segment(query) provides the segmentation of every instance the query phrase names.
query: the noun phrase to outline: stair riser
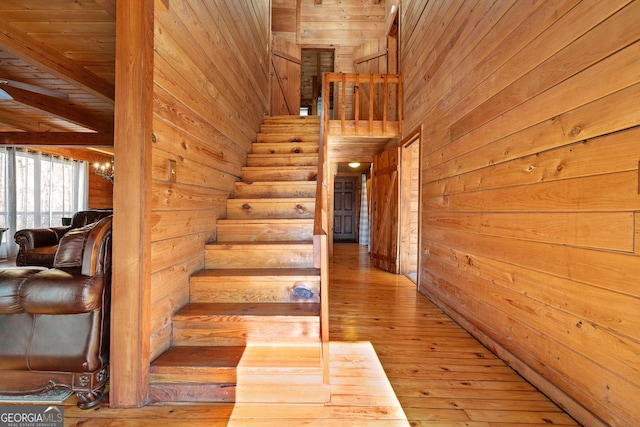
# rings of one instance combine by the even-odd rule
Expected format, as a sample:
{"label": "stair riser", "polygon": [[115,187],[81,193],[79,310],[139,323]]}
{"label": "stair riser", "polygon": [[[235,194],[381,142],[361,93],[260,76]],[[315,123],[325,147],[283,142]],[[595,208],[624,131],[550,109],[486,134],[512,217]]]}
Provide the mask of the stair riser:
{"label": "stair riser", "polygon": [[157,383],[168,383],[172,384],[189,383],[231,384],[235,384],[237,380],[237,368],[222,368],[200,367],[196,368],[180,367],[164,368],[162,372],[150,373],[150,382]]}
{"label": "stair riser", "polygon": [[260,133],[290,134],[319,135],[319,125],[312,123],[307,124],[264,124],[260,126]]}
{"label": "stair riser", "polygon": [[319,144],[320,139],[319,134],[312,134],[298,133],[294,134],[280,133],[258,133],[256,140],[258,144],[263,143],[295,143],[299,142],[304,143],[310,143]]}
{"label": "stair riser", "polygon": [[301,167],[278,167],[270,168],[258,167],[254,168],[246,167],[242,167],[242,180],[245,182],[268,181],[314,181],[317,177],[317,167],[299,166]]}
{"label": "stair riser", "polygon": [[289,198],[295,197],[306,198],[316,198],[317,184],[315,181],[288,181],[286,182],[262,182],[244,183],[236,182],[235,198]]}
{"label": "stair riser", "polygon": [[277,319],[271,318],[251,319],[239,319],[235,318],[223,320],[187,321],[174,320],[173,345],[182,346],[233,346],[250,344],[255,345],[271,345],[278,344],[285,345],[295,343],[317,343],[320,339],[319,322],[317,318],[312,317],[308,319],[294,321],[288,318],[281,322]]}
{"label": "stair riser", "polygon": [[231,403],[235,402],[236,396],[236,384],[203,384],[199,383],[185,384],[173,384],[159,383],[157,384],[151,383],[149,387],[149,398],[151,402],[202,402]]}
{"label": "stair riser", "polygon": [[255,156],[249,155],[247,162],[247,166],[253,167],[264,166],[268,167],[281,166],[317,166],[318,157],[317,155],[313,156],[301,155],[283,155],[270,154],[266,155],[261,155]]}
{"label": "stair riser", "polygon": [[296,201],[296,199],[261,199],[250,200],[244,199],[228,199],[227,204],[227,219],[233,219],[256,218],[313,218],[315,210],[315,201]]}
{"label": "stair riser", "polygon": [[330,400],[330,390],[328,385],[322,384],[321,376],[309,374],[303,375],[287,375],[286,387],[282,387],[282,376],[270,382],[261,383],[251,376],[243,377],[240,385],[228,384],[174,383],[151,383],[149,387],[149,402],[237,403],[278,403],[285,402],[289,404],[301,403],[314,404],[324,404]]}
{"label": "stair riser", "polygon": [[[239,303],[254,302],[290,302],[294,303],[305,302],[319,303],[319,277],[309,280],[287,280],[286,276],[278,280],[264,280],[259,277],[226,277],[210,277],[192,278],[190,288],[190,299],[192,303],[203,302]],[[313,297],[309,299],[304,299],[297,296],[294,291],[300,287],[313,292]]]}
{"label": "stair riser", "polygon": [[259,154],[318,154],[319,148],[317,143],[302,143],[281,142],[277,143],[252,143],[252,153]]}
{"label": "stair riser", "polygon": [[312,245],[305,245],[305,247],[292,249],[283,254],[279,249],[272,249],[264,245],[250,248],[235,247],[231,250],[225,249],[228,245],[212,246],[207,246],[205,253],[205,268],[223,269],[228,268],[313,268],[313,249]]}
{"label": "stair riser", "polygon": [[266,116],[264,119],[264,124],[281,124],[312,123],[319,127],[320,121],[320,116],[316,115],[298,116],[294,115],[281,115],[277,116]]}
{"label": "stair riser", "polygon": [[241,242],[264,241],[309,241],[313,239],[313,223],[305,224],[275,224],[271,223],[257,224],[252,223],[246,224],[225,224],[219,222],[217,226],[217,242]]}

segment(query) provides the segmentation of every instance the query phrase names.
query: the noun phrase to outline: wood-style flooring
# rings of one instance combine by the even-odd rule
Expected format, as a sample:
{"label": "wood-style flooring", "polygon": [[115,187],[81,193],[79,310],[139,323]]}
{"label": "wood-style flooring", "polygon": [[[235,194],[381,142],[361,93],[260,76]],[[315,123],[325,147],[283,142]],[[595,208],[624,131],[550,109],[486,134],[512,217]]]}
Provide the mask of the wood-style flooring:
{"label": "wood-style flooring", "polygon": [[560,426],[577,426],[576,422],[541,393],[506,365],[416,290],[415,284],[406,277],[387,273],[371,267],[366,247],[355,245],[335,245],[330,277],[330,309],[331,341],[370,341],[374,347],[411,426],[473,427]]}
{"label": "wood-style flooring", "polygon": [[111,409],[106,401],[96,410],[82,411],[75,408],[75,397],[65,403],[65,426],[127,427],[202,426],[393,426],[494,427],[577,426],[576,422],[496,357],[424,297],[416,292],[415,284],[406,277],[390,274],[371,267],[365,246],[353,244],[336,244],[331,264],[330,287],[331,361],[331,402],[326,405],[290,404],[247,405],[213,404],[175,404],[151,405],[137,409]]}

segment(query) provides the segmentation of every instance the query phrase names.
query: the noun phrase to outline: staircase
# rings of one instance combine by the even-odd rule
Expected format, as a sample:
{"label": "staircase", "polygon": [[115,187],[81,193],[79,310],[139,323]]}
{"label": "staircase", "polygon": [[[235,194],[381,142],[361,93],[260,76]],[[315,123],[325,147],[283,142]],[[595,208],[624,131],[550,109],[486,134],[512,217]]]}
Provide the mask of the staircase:
{"label": "staircase", "polygon": [[150,367],[150,397],[151,401],[238,402],[265,403],[272,402],[321,403],[328,401],[329,392],[322,375],[320,327],[320,271],[314,268],[313,232],[320,123],[317,116],[279,116],[266,118],[242,173],[242,182],[236,182],[235,197],[227,201],[227,218],[217,221],[217,242],[205,246],[205,269],[193,275],[190,284],[190,304],[173,315],[172,348],[155,360]]}

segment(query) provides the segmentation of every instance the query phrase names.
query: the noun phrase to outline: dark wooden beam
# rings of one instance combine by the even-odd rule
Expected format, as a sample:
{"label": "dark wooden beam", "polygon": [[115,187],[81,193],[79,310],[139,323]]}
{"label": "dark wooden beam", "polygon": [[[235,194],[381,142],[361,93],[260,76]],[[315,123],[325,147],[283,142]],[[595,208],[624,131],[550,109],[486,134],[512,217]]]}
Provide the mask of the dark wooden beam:
{"label": "dark wooden beam", "polygon": [[19,30],[6,21],[0,18],[0,48],[5,51],[29,63],[39,70],[47,72],[76,86],[81,87],[104,100],[114,102],[115,86],[85,68],[80,66],[70,59],[53,50],[24,32]]}
{"label": "dark wooden beam", "polygon": [[37,109],[65,120],[98,132],[113,132],[113,121],[104,119],[97,117],[91,112],[72,106],[68,100],[61,99],[32,92],[14,87],[4,85],[2,89],[12,96],[14,101]]}
{"label": "dark wooden beam", "polygon": [[0,132],[0,145],[23,146],[36,146],[75,147],[113,147],[113,133],[91,133],[69,132]]}

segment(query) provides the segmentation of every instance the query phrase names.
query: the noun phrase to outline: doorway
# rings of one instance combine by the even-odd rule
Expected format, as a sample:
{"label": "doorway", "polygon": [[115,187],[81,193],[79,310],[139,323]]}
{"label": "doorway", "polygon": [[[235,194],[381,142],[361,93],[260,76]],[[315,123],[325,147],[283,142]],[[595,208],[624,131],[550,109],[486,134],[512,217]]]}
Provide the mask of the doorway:
{"label": "doorway", "polygon": [[319,103],[321,99],[322,72],[334,72],[335,56],[335,50],[331,48],[303,48],[301,52],[300,91],[300,108],[301,114],[319,115]]}
{"label": "doorway", "polygon": [[334,227],[333,234],[335,242],[357,242],[357,236],[358,213],[357,204],[357,179],[353,177],[335,178],[334,183]]}
{"label": "doorway", "polygon": [[418,283],[419,265],[420,213],[420,151],[421,129],[419,128],[410,134],[402,143],[401,156],[401,179],[400,202],[400,264],[399,273],[408,277],[417,284]]}

